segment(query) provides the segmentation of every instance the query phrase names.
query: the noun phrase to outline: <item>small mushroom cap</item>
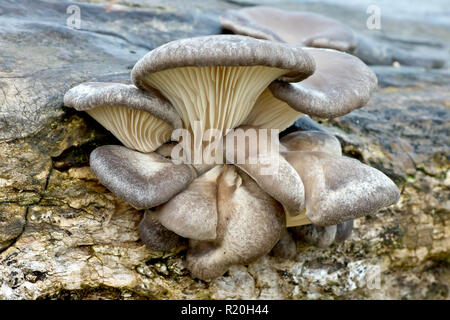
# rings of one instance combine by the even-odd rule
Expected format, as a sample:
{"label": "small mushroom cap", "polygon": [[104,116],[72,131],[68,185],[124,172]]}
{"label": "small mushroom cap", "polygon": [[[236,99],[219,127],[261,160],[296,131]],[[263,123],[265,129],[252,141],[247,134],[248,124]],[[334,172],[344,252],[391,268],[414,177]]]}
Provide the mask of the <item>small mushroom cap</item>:
{"label": "small mushroom cap", "polygon": [[[224,140],[224,146],[226,161],[235,165],[255,180],[260,188],[282,204],[289,215],[294,216],[300,213],[304,208],[305,203],[304,199],[304,189],[302,181],[295,169],[280,155],[278,145],[270,145],[272,138],[270,131],[259,130],[255,127],[243,126],[228,133]],[[267,142],[268,147],[264,150],[259,148],[261,141]],[[257,138],[257,141],[253,141],[244,137],[251,137],[252,135]],[[275,136],[277,143],[278,141],[278,135]],[[268,135],[263,135],[265,131]]]}
{"label": "small mushroom cap", "polygon": [[233,264],[249,264],[270,251],[281,237],[282,230],[285,226],[283,209],[280,204],[260,189],[253,180],[234,166],[225,165],[224,171],[219,179],[218,190],[218,205],[219,209],[217,231],[217,238],[213,241],[203,241],[191,240],[187,256],[188,267],[194,276],[202,280],[210,279],[220,276]]}
{"label": "small mushroom cap", "polygon": [[141,239],[147,247],[153,250],[160,251],[167,251],[175,247],[180,241],[180,237],[176,234],[169,230],[159,223],[155,216],[153,212],[146,210],[144,217],[141,221],[139,225],[139,233]]}
{"label": "small mushroom cap", "polygon": [[208,171],[194,180],[188,187],[166,203],[156,208],[155,215],[161,224],[170,230],[185,238],[200,240],[213,240],[216,238],[217,220],[217,179],[223,170],[223,166],[219,165]]}
{"label": "small mushroom cap", "polygon": [[86,111],[98,107],[116,107],[120,106],[132,109],[145,111],[157,118],[166,122],[171,125],[174,129],[183,127],[181,119],[175,110],[167,100],[150,92],[141,91],[133,85],[129,85],[118,83],[86,82],[74,87],[67,92],[64,97],[64,104],[79,111]]}
{"label": "small mushroom cap", "polygon": [[269,7],[261,6],[256,6],[242,9],[228,11],[220,17],[220,21],[224,29],[232,31],[233,33],[251,36],[256,38],[287,42],[293,44],[300,44],[311,47],[328,48],[344,51],[348,51],[356,47],[356,37],[352,29],[336,20],[319,14],[306,12],[296,12]]}
{"label": "small mushroom cap", "polygon": [[131,73],[133,82],[136,86],[142,89],[149,89],[145,82],[145,77],[149,74],[164,70],[182,67],[240,66],[265,66],[290,70],[290,72],[281,77],[281,81],[299,81],[314,73],[314,61],[301,48],[282,43],[278,43],[237,35],[211,35],[184,39],[172,41],[151,51],[136,63]]}
{"label": "small mushroom cap", "polygon": [[362,107],[368,102],[371,93],[377,86],[377,79],[375,74],[358,58],[349,54],[329,49],[302,48],[313,57],[316,63],[316,70],[314,74],[308,78],[300,82],[287,84],[277,81],[273,82],[269,87],[275,98],[282,100],[296,110],[306,114],[324,118],[331,118],[344,115],[355,109]]}
{"label": "small mushroom cap", "polygon": [[338,139],[334,136],[325,132],[321,131],[297,131],[289,134],[280,139],[281,144],[289,151],[317,151],[324,152],[340,156],[342,155],[341,146]]}
{"label": "small mushroom cap", "polygon": [[283,155],[299,174],[305,187],[306,215],[312,223],[322,226],[334,225],[356,218],[374,213],[380,209],[396,203],[400,195],[398,188],[389,178],[380,171],[363,164],[355,159],[336,156],[322,152],[297,152],[285,152]]}
{"label": "small mushroom cap", "polygon": [[126,201],[134,207],[138,209],[146,209],[154,207],[167,201],[175,195],[186,188],[191,181],[196,177],[196,173],[190,166],[182,164],[174,164],[169,160],[155,153],[150,153],[146,154],[131,150],[123,146],[109,145],[98,147],[90,154],[90,164],[91,168],[102,184],[120,198]]}
{"label": "small mushroom cap", "polygon": [[146,153],[153,151],[164,143],[170,140],[173,129],[181,127],[182,122],[175,110],[165,99],[154,94],[141,91],[134,86],[115,83],[88,82],[77,86],[68,91],[64,98],[65,104],[80,111],[85,111],[92,117],[121,141],[128,148]]}

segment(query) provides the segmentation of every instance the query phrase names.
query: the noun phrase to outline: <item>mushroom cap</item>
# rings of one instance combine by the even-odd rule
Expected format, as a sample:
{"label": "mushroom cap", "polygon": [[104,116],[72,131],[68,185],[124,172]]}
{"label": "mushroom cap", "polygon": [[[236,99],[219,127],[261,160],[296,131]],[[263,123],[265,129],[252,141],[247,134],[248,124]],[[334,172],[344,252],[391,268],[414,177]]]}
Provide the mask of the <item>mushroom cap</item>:
{"label": "mushroom cap", "polygon": [[320,131],[297,131],[289,134],[280,139],[280,143],[289,151],[317,151],[324,152],[336,155],[341,156],[342,154],[341,146],[338,139],[334,136],[326,132]]}
{"label": "mushroom cap", "polygon": [[153,93],[140,90],[133,85],[129,85],[118,83],[86,82],[74,87],[67,92],[64,97],[64,105],[74,108],[78,111],[86,111],[98,107],[126,107],[132,109],[146,111],[155,117],[168,123],[175,129],[182,127],[182,121],[178,114],[170,103],[164,98]]}
{"label": "mushroom cap", "polygon": [[261,6],[252,7],[235,10],[229,10],[219,18],[223,28],[232,31],[233,33],[251,36],[256,38],[287,42],[293,44],[300,44],[312,47],[329,48],[344,51],[348,51],[356,47],[356,37],[351,28],[334,19],[319,14],[307,12],[295,12],[271,7]]}
{"label": "mushroom cap", "polygon": [[346,157],[335,156],[325,152],[307,151],[298,151],[296,152],[286,152],[282,154],[299,174],[305,187],[306,215],[312,223],[322,226],[327,226],[342,223],[349,220],[374,213],[380,209],[396,203],[399,199],[400,193],[396,185],[385,175],[381,171],[363,164],[358,160]]}
{"label": "mushroom cap", "polygon": [[223,165],[218,165],[195,179],[191,183],[185,190],[181,192],[164,204],[156,208],[155,216],[162,225],[181,236],[186,238],[200,240],[213,240],[216,238],[217,218],[217,180],[223,170]]}
{"label": "mushroom cap", "polygon": [[217,237],[214,241],[205,241],[191,240],[187,256],[188,267],[195,277],[205,280],[220,276],[233,264],[247,264],[270,252],[280,238],[285,224],[283,210],[280,204],[260,189],[253,180],[234,166],[225,165],[224,171],[219,179],[218,188],[218,214]]}
{"label": "mushroom cap", "polygon": [[264,66],[290,70],[290,72],[282,76],[279,80],[286,81],[299,81],[314,73],[314,60],[300,48],[288,44],[272,42],[239,35],[212,35],[183,39],[172,41],[151,51],[136,63],[131,73],[133,82],[136,86],[142,89],[149,89],[145,82],[145,75],[169,69],[183,67],[239,66]]}
{"label": "mushroom cap", "polygon": [[138,209],[146,209],[154,207],[167,201],[175,195],[186,188],[191,181],[196,177],[196,173],[190,166],[183,164],[174,164],[169,160],[154,152],[146,154],[131,150],[123,146],[109,145],[98,147],[90,154],[90,167],[97,176],[101,183],[116,195]]}
{"label": "mushroom cap", "polygon": [[305,52],[311,55],[314,59],[316,63],[316,69],[313,75],[303,81],[295,83],[285,83],[277,81],[273,82],[269,87],[274,97],[285,102],[297,111],[310,115],[325,118],[331,118],[343,115],[363,106],[368,102],[371,93],[377,86],[377,79],[375,74],[358,58],[349,54],[329,49],[303,48]]}
{"label": "mushroom cap", "polygon": [[[304,189],[302,181],[295,169],[280,155],[278,145],[270,145],[273,133],[248,126],[242,126],[228,133],[224,140],[225,157],[227,162],[233,164],[254,179],[260,188],[282,204],[289,215],[294,216],[300,213],[304,208],[305,203],[304,199]],[[269,144],[266,150],[260,149],[262,140]],[[246,136],[251,137],[253,132],[258,141],[247,140]],[[263,135],[265,131],[268,135]],[[278,143],[278,134],[276,137]]]}
{"label": "mushroom cap", "polygon": [[144,217],[141,221],[139,225],[139,234],[141,239],[147,247],[153,250],[160,251],[167,251],[175,247],[180,241],[180,237],[175,233],[169,230],[159,223],[159,222],[152,211],[146,210]]}

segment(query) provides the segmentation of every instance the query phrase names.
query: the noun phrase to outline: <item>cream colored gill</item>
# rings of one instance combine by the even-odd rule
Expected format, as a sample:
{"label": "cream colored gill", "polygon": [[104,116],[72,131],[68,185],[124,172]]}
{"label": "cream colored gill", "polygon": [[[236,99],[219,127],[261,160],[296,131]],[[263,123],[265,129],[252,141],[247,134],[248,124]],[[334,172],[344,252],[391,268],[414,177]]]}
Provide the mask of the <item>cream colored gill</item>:
{"label": "cream colored gill", "polygon": [[306,209],[303,209],[301,213],[295,216],[290,216],[285,210],[286,222],[286,227],[292,227],[304,225],[311,224],[311,221],[307,218],[306,213]]}
{"label": "cream colored gill", "polygon": [[270,129],[279,129],[280,131],[284,130],[294,123],[303,113],[297,111],[292,108],[285,102],[274,97],[271,91],[267,87],[257,99],[254,107],[251,111],[244,123],[245,124],[261,128]]}
{"label": "cream colored gill", "polygon": [[127,147],[145,153],[152,152],[164,143],[170,140],[172,130],[172,126],[149,113],[145,111],[133,109],[122,106],[102,106],[85,111],[93,118],[109,131]]}
{"label": "cream colored gill", "polygon": [[214,66],[212,67],[181,67],[152,73],[145,77],[145,81],[148,85],[157,89],[169,100],[176,109],[183,121],[184,128],[193,131],[195,121],[200,121],[200,132],[197,131],[193,134],[202,134],[209,129],[216,129],[221,130],[223,134],[226,129],[231,129],[241,125],[247,117],[254,105],[256,100],[261,93],[272,81],[289,72],[289,70],[263,66]]}

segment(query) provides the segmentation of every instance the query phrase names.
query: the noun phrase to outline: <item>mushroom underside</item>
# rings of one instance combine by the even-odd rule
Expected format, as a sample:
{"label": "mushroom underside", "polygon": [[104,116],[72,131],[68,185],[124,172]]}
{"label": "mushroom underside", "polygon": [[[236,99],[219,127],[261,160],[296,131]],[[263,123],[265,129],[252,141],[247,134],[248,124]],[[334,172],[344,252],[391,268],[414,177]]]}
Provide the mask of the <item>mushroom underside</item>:
{"label": "mushroom underside", "polygon": [[200,139],[204,138],[204,133],[209,129],[217,129],[223,135],[226,129],[232,129],[240,125],[247,117],[254,105],[256,100],[264,89],[274,80],[285,74],[288,70],[263,66],[213,66],[211,67],[183,67],[164,70],[146,75],[143,80],[147,86],[159,90],[172,104],[180,115],[184,124],[184,128],[190,130],[193,134],[195,140],[199,135]]}
{"label": "mushroom underside", "polygon": [[128,148],[146,153],[153,151],[166,142],[170,140],[173,129],[169,124],[155,117],[146,111],[133,109],[121,106],[111,106],[113,107],[100,106],[86,111],[87,113],[109,131]]}
{"label": "mushroom underside", "polygon": [[244,124],[260,128],[284,130],[293,124],[302,114],[302,113],[293,109],[285,102],[274,97],[272,93],[269,89],[265,89],[256,101],[254,106],[250,113],[244,122]]}

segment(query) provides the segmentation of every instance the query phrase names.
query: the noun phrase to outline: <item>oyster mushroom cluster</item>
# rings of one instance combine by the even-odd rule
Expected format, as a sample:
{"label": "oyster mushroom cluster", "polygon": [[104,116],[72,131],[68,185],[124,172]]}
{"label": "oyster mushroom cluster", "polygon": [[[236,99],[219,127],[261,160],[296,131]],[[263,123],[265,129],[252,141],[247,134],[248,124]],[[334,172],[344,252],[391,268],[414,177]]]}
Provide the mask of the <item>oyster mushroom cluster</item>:
{"label": "oyster mushroom cluster", "polygon": [[[124,145],[106,145],[95,149],[90,156],[91,168],[103,185],[137,209],[146,211],[139,227],[141,239],[150,248],[163,251],[171,249],[183,238],[188,238],[187,265],[194,276],[201,279],[211,279],[224,274],[231,265],[250,263],[273,250],[285,256],[292,255],[292,239],[286,228],[294,229],[313,224],[313,232],[327,233],[327,237],[337,241],[348,236],[353,219],[370,214],[397,201],[400,193],[394,183],[381,172],[342,155],[339,143],[335,137],[320,131],[293,132],[279,140],[273,129],[284,130],[303,114],[330,118],[345,114],[364,105],[377,83],[375,75],[356,57],[330,49],[310,48],[240,35],[215,35],[173,41],[151,51],[136,63],[131,73],[132,85],[109,83],[84,83],[69,90],[64,97],[65,104],[78,110],[85,111],[117,137]],[[257,137],[276,140],[278,148],[255,148],[245,138],[256,132]],[[189,161],[180,161],[175,155],[182,152]],[[199,153],[207,156],[198,160],[190,157]],[[246,142],[241,145],[233,144],[234,139]],[[244,149],[244,158],[235,156]],[[297,232],[308,234],[304,228]],[[276,170],[269,169],[276,162]]]}

